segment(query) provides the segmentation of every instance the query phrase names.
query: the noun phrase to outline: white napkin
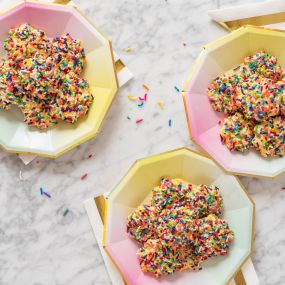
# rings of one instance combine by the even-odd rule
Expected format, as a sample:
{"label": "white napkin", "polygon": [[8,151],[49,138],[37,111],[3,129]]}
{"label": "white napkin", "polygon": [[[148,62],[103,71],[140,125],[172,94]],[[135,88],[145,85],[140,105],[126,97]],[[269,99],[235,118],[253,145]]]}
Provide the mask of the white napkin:
{"label": "white napkin", "polygon": [[[117,75],[119,84],[119,88],[125,84],[134,77],[134,76],[130,70],[125,66],[125,67],[121,69]],[[5,10],[12,7],[18,3],[24,2],[24,0],[0,0],[0,13]],[[34,160],[37,156],[32,154],[18,154],[19,157],[25,165],[29,164],[30,162]],[[114,52],[114,58],[115,62],[119,61],[120,57]],[[56,2],[53,0],[42,0],[42,2]],[[69,2],[68,5],[72,5],[76,6],[74,2]]]}
{"label": "white napkin", "polygon": [[[125,285],[124,281],[113,263],[110,258],[106,253],[102,245],[103,235],[103,230],[104,228],[102,220],[95,202],[94,199],[97,197],[84,201],[84,206],[85,208],[98,245],[104,261],[106,266],[107,271],[110,277],[111,281],[113,285]],[[244,265],[241,270],[245,281],[247,285],[258,285],[259,283],[258,278],[251,259],[248,260]],[[242,285],[238,284],[232,279],[228,285]]]}
{"label": "white napkin", "polygon": [[85,201],[84,204],[87,213],[99,248],[105,264],[108,273],[110,278],[113,285],[125,285],[125,284],[120,274],[102,246],[103,239],[103,235],[104,227],[97,207],[95,203],[93,198]]}
{"label": "white napkin", "polygon": [[[224,8],[213,10],[207,11],[210,18],[219,23],[225,23],[231,21],[245,19],[255,17],[257,17],[255,25],[259,25],[258,22],[258,18],[274,14],[278,14],[285,11],[285,0],[270,0],[266,1],[257,3],[253,3],[242,5],[232,7]],[[282,23],[272,24],[266,25],[266,27],[270,27],[274,28],[285,29],[285,22],[280,22]]]}

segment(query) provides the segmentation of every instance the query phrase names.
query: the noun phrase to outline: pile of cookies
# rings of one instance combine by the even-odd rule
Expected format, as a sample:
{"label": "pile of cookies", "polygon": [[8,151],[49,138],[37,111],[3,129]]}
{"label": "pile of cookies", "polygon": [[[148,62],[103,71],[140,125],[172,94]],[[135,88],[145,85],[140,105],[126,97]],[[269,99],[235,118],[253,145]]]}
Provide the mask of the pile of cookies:
{"label": "pile of cookies", "polygon": [[85,53],[80,41],[72,38],[69,34],[51,39],[42,31],[34,28],[28,24],[22,24],[20,27],[10,30],[8,37],[4,42],[4,48],[7,53],[7,57],[2,59],[0,66],[0,108],[5,109],[10,109],[12,105],[16,105],[20,108],[24,115],[24,121],[29,125],[44,129],[57,123],[61,120],[71,123],[75,123],[78,119],[86,114],[93,100],[87,81],[80,77],[85,60]]}
{"label": "pile of cookies", "polygon": [[285,123],[284,119],[285,111],[285,74],[281,67],[279,66],[275,57],[264,51],[260,51],[254,55],[246,57],[241,65],[225,74],[214,79],[208,89],[208,96],[212,106],[215,111],[222,112],[228,115],[225,119],[220,129],[221,140],[229,149],[244,152],[253,147],[258,150],[263,157],[281,156],[285,156]]}
{"label": "pile of cookies", "polygon": [[137,253],[142,271],[152,273],[157,277],[172,274],[176,271],[187,270],[198,270],[202,269],[202,262],[212,256],[226,255],[230,244],[234,237],[234,233],[230,230],[226,221],[221,218],[222,214],[223,200],[220,194],[218,187],[201,184],[197,186],[186,182],[181,179],[170,179],[164,178],[161,182],[160,186],[156,187],[152,190],[152,198],[150,204],[139,206],[128,218],[127,227],[127,231],[130,237],[134,238],[141,246]]}

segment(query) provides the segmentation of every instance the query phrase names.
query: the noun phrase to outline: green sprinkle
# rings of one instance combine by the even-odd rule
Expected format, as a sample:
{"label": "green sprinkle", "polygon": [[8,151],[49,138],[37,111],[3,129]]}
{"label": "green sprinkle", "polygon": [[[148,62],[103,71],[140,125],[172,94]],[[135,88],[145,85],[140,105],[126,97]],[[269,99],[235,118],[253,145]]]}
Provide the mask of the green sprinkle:
{"label": "green sprinkle", "polygon": [[66,216],[68,214],[69,210],[70,209],[65,209],[64,214],[63,212],[63,216]]}

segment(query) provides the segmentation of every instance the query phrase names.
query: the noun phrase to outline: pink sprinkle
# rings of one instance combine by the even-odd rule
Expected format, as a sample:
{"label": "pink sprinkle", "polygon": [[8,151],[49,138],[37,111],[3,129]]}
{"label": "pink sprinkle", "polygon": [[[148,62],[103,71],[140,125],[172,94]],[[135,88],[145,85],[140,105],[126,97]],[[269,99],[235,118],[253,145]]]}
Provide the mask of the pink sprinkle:
{"label": "pink sprinkle", "polygon": [[82,180],[83,180],[89,175],[86,173],[84,174],[79,178]]}
{"label": "pink sprinkle", "polygon": [[137,121],[136,119],[136,124],[138,124],[144,121],[142,120],[144,119],[138,119]]}
{"label": "pink sprinkle", "polygon": [[140,102],[141,101],[146,101],[147,99],[147,94],[145,92],[144,97],[145,98],[139,97]]}

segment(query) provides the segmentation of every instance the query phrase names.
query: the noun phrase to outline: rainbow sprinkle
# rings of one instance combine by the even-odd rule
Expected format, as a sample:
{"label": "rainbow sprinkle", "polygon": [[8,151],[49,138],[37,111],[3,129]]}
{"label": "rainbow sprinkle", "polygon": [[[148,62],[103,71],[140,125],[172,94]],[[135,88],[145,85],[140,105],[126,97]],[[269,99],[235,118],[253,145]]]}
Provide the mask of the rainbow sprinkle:
{"label": "rainbow sprinkle", "polygon": [[88,175],[88,173],[83,174],[80,178],[82,180],[84,180]]}
{"label": "rainbow sprinkle", "polygon": [[157,103],[159,106],[162,111],[164,108],[164,103],[162,101],[158,101]]}
{"label": "rainbow sprinkle", "polygon": [[180,89],[176,86],[174,86],[174,89],[179,93],[180,93]]}
{"label": "rainbow sprinkle", "polygon": [[150,90],[149,87],[145,84],[142,85],[142,86],[145,90],[149,91]]}
{"label": "rainbow sprinkle", "polygon": [[143,122],[143,119],[137,119],[136,122],[136,124],[139,124]]}
{"label": "rainbow sprinkle", "polygon": [[48,193],[44,191],[43,194],[49,198],[51,198],[51,195]]}
{"label": "rainbow sprinkle", "polygon": [[133,95],[128,95],[128,99],[132,101],[138,101],[138,99],[137,98],[132,96]]}
{"label": "rainbow sprinkle", "polygon": [[63,212],[63,216],[65,216],[69,213],[69,209],[65,209],[64,214]]}

